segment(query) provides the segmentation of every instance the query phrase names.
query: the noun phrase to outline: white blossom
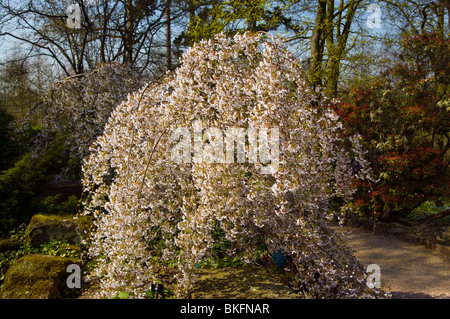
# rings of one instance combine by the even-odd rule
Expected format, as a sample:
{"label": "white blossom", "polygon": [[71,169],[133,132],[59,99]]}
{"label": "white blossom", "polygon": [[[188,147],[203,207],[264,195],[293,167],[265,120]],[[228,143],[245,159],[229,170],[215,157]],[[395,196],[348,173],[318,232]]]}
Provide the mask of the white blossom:
{"label": "white blossom", "polygon": [[44,132],[55,131],[62,135],[67,137],[67,143],[73,156],[81,158],[87,156],[89,148],[98,136],[102,134],[103,129],[109,118],[111,113],[117,105],[126,99],[128,94],[137,90],[143,85],[142,78],[137,71],[130,67],[115,63],[105,63],[83,74],[67,78],[54,84],[50,93],[44,100],[46,114],[43,120]]}
{"label": "white blossom", "polygon": [[[351,184],[353,176],[349,163],[356,159],[369,172],[357,139],[353,140],[351,155],[343,149],[342,128],[336,115],[307,87],[300,64],[282,45],[282,41],[263,34],[244,33],[231,38],[222,34],[194,46],[183,57],[181,66],[158,83],[150,83],[129,97],[114,110],[102,134],[97,140],[84,164],[84,188],[91,193],[86,205],[86,213],[96,217],[96,231],[92,234],[90,254],[99,261],[92,275],[101,279],[101,290],[97,297],[111,297],[120,291],[132,291],[136,297],[143,297],[151,281],[160,279],[161,271],[168,269],[169,262],[176,262],[177,293],[179,297],[186,296],[195,281],[195,264],[212,254],[212,231],[217,221],[224,230],[226,238],[232,242],[232,252],[241,252],[247,262],[255,261],[255,248],[263,242],[271,254],[281,249],[294,266],[291,281],[291,286],[306,297],[359,298],[385,296],[381,292],[367,287],[364,269],[351,250],[329,227],[324,204],[337,195],[350,201],[353,191]],[[198,122],[204,128],[217,128],[224,132],[230,128],[277,128],[279,142],[277,170],[270,174],[261,174],[262,162],[239,162],[207,163],[203,161],[172,161],[173,144],[172,133],[178,128],[198,129]],[[152,246],[152,239],[164,237],[164,250]],[[248,142],[245,151],[249,159]]]}

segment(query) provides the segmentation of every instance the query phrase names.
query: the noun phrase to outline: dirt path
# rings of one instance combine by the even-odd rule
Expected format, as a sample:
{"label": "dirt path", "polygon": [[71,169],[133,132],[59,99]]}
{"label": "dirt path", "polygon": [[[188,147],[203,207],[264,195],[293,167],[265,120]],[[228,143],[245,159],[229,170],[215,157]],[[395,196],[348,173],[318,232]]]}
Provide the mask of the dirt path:
{"label": "dirt path", "polygon": [[[390,235],[378,234],[374,234],[358,228],[343,227],[334,227],[338,232],[344,235],[343,238],[355,252],[357,258],[366,266],[370,264],[379,264],[381,271],[381,282],[391,290],[393,298],[410,299],[421,298],[450,298],[450,258],[425,247],[400,240]],[[347,231],[351,231],[351,238],[346,237]]]}

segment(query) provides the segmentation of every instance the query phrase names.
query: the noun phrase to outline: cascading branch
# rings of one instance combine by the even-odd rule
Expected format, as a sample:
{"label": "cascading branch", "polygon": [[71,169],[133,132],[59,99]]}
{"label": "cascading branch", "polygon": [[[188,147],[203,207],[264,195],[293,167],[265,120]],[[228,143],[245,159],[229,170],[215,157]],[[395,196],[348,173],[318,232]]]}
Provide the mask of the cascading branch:
{"label": "cascading branch", "polygon": [[[85,212],[96,217],[96,230],[91,239],[90,254],[97,259],[98,265],[91,275],[100,278],[101,290],[97,297],[112,297],[122,290],[142,298],[152,282],[160,279],[161,272],[176,263],[178,297],[186,296],[195,281],[195,264],[213,254],[213,231],[219,224],[231,244],[227,254],[241,256],[249,263],[255,260],[255,249],[265,243],[269,252],[281,250],[293,265],[290,277],[292,286],[307,297],[326,298],[382,297],[384,293],[367,287],[365,270],[358,262],[351,251],[328,226],[326,203],[337,196],[344,201],[352,198],[351,178],[367,178],[369,173],[358,139],[341,140],[342,128],[335,113],[325,107],[305,82],[299,62],[283,47],[282,39],[274,39],[265,34],[246,33],[232,38],[221,35],[196,45],[183,56],[182,66],[158,83],[150,83],[116,108],[84,164],[84,188],[91,193]],[[206,161],[206,155],[193,154],[194,161],[174,162],[172,151],[179,141],[173,138],[173,133],[181,128],[192,130],[193,144],[202,141],[204,149],[215,141],[205,130],[212,128],[224,132],[231,128],[278,129],[278,141],[268,139],[269,145],[278,142],[279,152],[271,163],[248,161],[254,141],[247,137],[245,144],[247,160],[221,163]],[[270,174],[262,174],[260,169],[278,160],[277,169]],[[363,168],[354,175],[349,165],[352,160],[358,161]],[[351,151],[344,151],[344,143],[351,145]],[[153,244],[158,239],[158,248]]]}
{"label": "cascading branch", "polygon": [[144,83],[140,74],[131,67],[117,63],[103,63],[84,74],[71,77],[55,83],[50,93],[44,100],[46,115],[43,120],[44,132],[55,131],[67,137],[67,143],[71,151],[71,155],[81,158],[85,157],[88,153],[90,146],[101,133],[111,113],[117,105],[125,99],[128,94],[139,89]]}

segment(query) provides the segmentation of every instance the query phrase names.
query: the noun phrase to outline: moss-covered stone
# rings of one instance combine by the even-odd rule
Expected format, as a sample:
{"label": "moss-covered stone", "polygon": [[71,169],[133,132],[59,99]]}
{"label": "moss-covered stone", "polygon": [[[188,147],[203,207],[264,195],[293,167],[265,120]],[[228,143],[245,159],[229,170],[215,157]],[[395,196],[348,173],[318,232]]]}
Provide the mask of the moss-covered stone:
{"label": "moss-covered stone", "polygon": [[20,242],[18,239],[14,238],[0,238],[0,252],[4,252],[18,249],[20,246]]}
{"label": "moss-covered stone", "polygon": [[73,263],[70,259],[62,257],[35,254],[27,255],[19,259],[10,266],[6,273],[4,283],[0,293],[0,299],[48,299],[57,298],[60,293],[60,289],[67,275],[66,270],[68,265]]}
{"label": "moss-covered stone", "polygon": [[72,245],[80,242],[87,237],[88,232],[92,224],[92,219],[88,216],[77,216],[51,215],[35,214],[32,218],[28,226],[27,232],[30,245],[34,247],[38,247],[42,244],[54,240],[65,240]]}

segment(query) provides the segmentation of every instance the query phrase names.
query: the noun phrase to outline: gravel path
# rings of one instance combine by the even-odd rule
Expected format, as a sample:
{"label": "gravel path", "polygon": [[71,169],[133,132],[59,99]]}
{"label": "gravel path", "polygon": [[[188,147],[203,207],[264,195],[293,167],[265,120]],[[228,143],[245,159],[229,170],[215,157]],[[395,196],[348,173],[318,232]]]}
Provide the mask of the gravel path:
{"label": "gravel path", "polygon": [[[401,299],[450,298],[450,258],[443,254],[438,253],[421,245],[417,245],[404,241],[398,239],[393,236],[382,234],[374,234],[358,228],[348,227],[341,228],[336,226],[335,230],[342,234],[343,238],[355,252],[357,258],[366,266],[370,264],[379,264],[381,271],[381,283],[392,291],[392,298]],[[351,237],[348,237],[349,231]]]}

